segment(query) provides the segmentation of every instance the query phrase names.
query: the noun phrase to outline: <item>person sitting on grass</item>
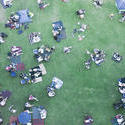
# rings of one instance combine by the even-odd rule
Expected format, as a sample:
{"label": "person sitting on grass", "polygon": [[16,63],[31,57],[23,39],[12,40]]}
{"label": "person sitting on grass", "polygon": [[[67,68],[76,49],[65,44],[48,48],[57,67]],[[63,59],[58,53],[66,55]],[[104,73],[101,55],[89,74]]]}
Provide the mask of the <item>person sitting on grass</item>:
{"label": "person sitting on grass", "polygon": [[40,9],[43,9],[47,7],[48,6],[50,5],[45,2],[46,1],[41,0],[37,0],[37,2],[39,6]]}
{"label": "person sitting on grass", "polygon": [[9,111],[12,113],[16,113],[16,109],[12,108],[15,106],[13,105],[12,105],[9,107]]}
{"label": "person sitting on grass", "polygon": [[49,86],[48,88],[47,86],[47,92],[49,97],[54,97],[56,95],[54,90],[55,89]]}
{"label": "person sitting on grass", "polygon": [[85,9],[80,9],[76,11],[76,14],[81,18],[79,19],[84,19],[85,13]]}
{"label": "person sitting on grass", "polygon": [[91,63],[92,62],[91,58],[85,62],[85,67],[86,69],[90,69]]}
{"label": "person sitting on grass", "polygon": [[82,24],[78,30],[78,32],[83,32],[89,27],[85,24]]}
{"label": "person sitting on grass", "polygon": [[118,55],[120,54],[115,52],[112,57],[112,60],[118,63],[120,63],[122,59],[122,56]]}
{"label": "person sitting on grass", "polygon": [[68,46],[70,47],[64,47],[63,51],[65,51],[63,52],[67,54],[71,52],[72,46]]}
{"label": "person sitting on grass", "polygon": [[93,3],[94,6],[97,7],[101,7],[103,3],[103,0],[94,0]]}
{"label": "person sitting on grass", "polygon": [[92,125],[94,121],[92,117],[93,116],[86,115],[84,118],[84,125]]}
{"label": "person sitting on grass", "polygon": [[24,106],[24,111],[28,111],[29,113],[31,110],[31,108],[35,105],[32,105],[28,102],[26,102]]}
{"label": "person sitting on grass", "polygon": [[113,19],[115,15],[112,13],[109,15],[110,20],[111,19],[112,20]]}

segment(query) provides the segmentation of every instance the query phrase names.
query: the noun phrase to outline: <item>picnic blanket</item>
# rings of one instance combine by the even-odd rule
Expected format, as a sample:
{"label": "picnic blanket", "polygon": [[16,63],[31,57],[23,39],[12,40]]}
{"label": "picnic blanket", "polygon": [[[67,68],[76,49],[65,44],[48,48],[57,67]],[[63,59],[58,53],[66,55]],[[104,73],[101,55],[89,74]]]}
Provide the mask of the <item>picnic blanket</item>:
{"label": "picnic blanket", "polygon": [[53,29],[54,31],[58,31],[60,33],[56,35],[57,37],[56,41],[59,42],[63,39],[67,38],[66,37],[66,34],[65,29],[63,25],[62,21],[56,21],[58,22],[54,22],[52,23]]}
{"label": "picnic blanket", "polygon": [[44,125],[44,120],[38,119],[33,119],[33,125]]}
{"label": "picnic blanket", "polygon": [[11,63],[17,65],[15,64],[20,64],[21,62],[21,57],[19,56],[11,56],[10,59]]}
{"label": "picnic blanket", "polygon": [[24,63],[20,63],[16,65],[16,70],[18,71],[22,71],[26,68],[25,67]]}
{"label": "picnic blanket", "polygon": [[40,110],[43,108],[41,107],[42,108],[38,107],[33,107],[32,110],[33,114],[33,118],[32,122],[33,120],[33,125],[44,125],[44,121],[45,120],[41,119]]}
{"label": "picnic blanket", "polygon": [[16,13],[19,15],[19,23],[21,24],[26,23],[30,23],[32,20],[29,15],[29,10],[27,9],[23,10],[21,10]]}
{"label": "picnic blanket", "polygon": [[17,123],[17,125],[19,125],[18,117],[16,116],[11,116],[10,119],[9,123],[11,124],[9,125],[12,125],[12,123]]}

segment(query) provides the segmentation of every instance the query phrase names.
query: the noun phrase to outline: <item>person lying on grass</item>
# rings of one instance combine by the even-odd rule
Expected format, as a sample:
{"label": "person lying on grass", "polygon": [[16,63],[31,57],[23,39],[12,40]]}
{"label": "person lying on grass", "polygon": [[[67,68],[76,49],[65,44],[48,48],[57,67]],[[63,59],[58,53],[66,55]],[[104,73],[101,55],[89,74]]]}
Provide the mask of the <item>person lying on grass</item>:
{"label": "person lying on grass", "polygon": [[48,5],[49,7],[49,4],[42,0],[37,0],[37,2],[39,6],[40,9],[43,9],[47,7]]}
{"label": "person lying on grass", "polygon": [[5,42],[5,38],[9,37],[8,36],[8,35],[2,32],[0,34],[0,44]]}

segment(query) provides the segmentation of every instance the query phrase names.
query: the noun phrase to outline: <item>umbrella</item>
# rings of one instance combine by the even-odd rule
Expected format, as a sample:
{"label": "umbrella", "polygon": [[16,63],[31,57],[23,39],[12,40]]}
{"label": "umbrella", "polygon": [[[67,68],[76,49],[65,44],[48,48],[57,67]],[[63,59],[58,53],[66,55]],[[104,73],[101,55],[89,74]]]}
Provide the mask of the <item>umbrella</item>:
{"label": "umbrella", "polygon": [[24,112],[20,113],[20,115],[18,117],[20,123],[22,124],[26,124],[31,121],[31,115],[30,114],[26,112]]}

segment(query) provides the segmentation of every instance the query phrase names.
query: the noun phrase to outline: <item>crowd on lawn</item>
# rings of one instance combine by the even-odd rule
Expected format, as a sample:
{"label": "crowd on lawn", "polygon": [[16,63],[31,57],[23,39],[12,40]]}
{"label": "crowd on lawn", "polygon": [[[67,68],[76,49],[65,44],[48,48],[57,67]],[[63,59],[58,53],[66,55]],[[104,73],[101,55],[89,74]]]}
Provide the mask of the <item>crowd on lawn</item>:
{"label": "crowd on lawn", "polygon": [[[43,45],[33,50],[34,58],[38,61],[36,62],[41,63],[36,66],[30,68],[28,72],[25,71],[25,66],[23,62],[21,60],[21,56],[23,56],[23,51],[22,47],[13,45],[10,50],[7,54],[7,59],[11,62],[6,66],[5,70],[10,74],[10,77],[16,77],[20,78],[20,84],[23,85],[42,82],[42,81],[43,76],[47,74],[47,72],[43,62],[49,62],[52,54],[56,49],[55,46],[50,47],[47,45]],[[39,99],[33,95],[29,95],[22,111],[18,116],[14,116],[14,114],[19,110],[16,108],[16,104],[13,104],[8,107],[8,111],[13,114],[10,118],[9,123],[7,124],[12,125],[20,125],[18,124],[25,125],[44,125],[45,120],[47,116],[47,111],[44,106],[40,105],[41,106],[36,106]],[[6,28],[15,29],[13,30],[18,30],[18,34],[22,34],[24,30],[28,29],[34,15],[34,14],[29,11],[29,9],[24,9],[26,10],[21,10],[11,14],[8,20],[5,25]],[[87,50],[86,53],[89,57],[84,63],[85,69],[90,69],[93,61],[97,66],[100,66],[105,60],[106,55],[104,51],[96,48],[91,52]],[[52,34],[54,39],[58,42],[60,42],[67,37],[66,33],[66,29],[63,24],[63,23],[61,20],[54,22],[52,24]],[[52,97],[56,96],[56,91],[62,88],[63,84],[63,82],[60,78],[56,77],[53,77],[51,82],[46,88],[46,92],[48,96],[48,97],[53,98]],[[118,85],[119,91],[121,94],[121,98],[119,102],[113,104],[114,108],[117,110],[121,108],[125,108],[125,78],[120,78],[118,81]],[[84,32],[89,29],[89,26],[86,24],[78,22],[76,28],[73,29],[72,34],[73,38],[75,38],[77,34],[77,36],[79,41],[83,40],[85,37]],[[12,92],[8,90],[2,90],[0,93],[0,107],[4,107],[12,95]],[[39,32],[31,32],[29,35],[29,41],[31,44],[38,43],[42,41],[41,33]],[[111,121],[113,125],[125,125],[125,116],[121,114],[119,114],[114,117]],[[90,114],[86,114],[85,116],[84,114],[83,124],[86,125],[92,125],[94,122],[93,118]],[[118,52],[114,52],[111,58],[114,62],[119,63],[121,62],[123,58],[122,57]],[[1,0],[1,3],[4,9],[12,7],[13,3],[13,0]],[[38,7],[41,9],[44,9],[50,5],[49,3],[43,0],[37,0]],[[75,14],[82,20],[84,20],[86,12],[86,10],[84,9],[78,9]],[[93,5],[97,8],[101,8],[103,4],[103,0],[93,0]],[[0,34],[0,44],[5,42],[8,36],[6,33],[2,32]],[[69,54],[73,48],[72,46],[64,46],[63,49],[63,53],[65,54]],[[125,19],[125,11],[121,12],[122,16],[122,17],[119,21],[124,23]],[[4,124],[4,119],[0,113],[0,125]],[[111,20],[113,19],[114,15],[112,12],[109,16]],[[62,2],[69,2],[69,0],[62,0]],[[21,73],[17,72],[20,71]]]}

